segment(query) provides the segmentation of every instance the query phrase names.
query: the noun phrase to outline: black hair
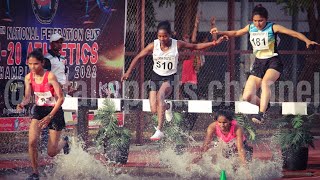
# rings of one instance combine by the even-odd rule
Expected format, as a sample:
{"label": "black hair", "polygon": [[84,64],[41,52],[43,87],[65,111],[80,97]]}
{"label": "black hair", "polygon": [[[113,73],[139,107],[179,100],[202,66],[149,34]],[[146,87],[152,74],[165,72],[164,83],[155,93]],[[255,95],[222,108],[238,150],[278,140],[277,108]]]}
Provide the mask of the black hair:
{"label": "black hair", "polygon": [[38,60],[42,63],[44,60],[44,56],[42,52],[42,49],[40,48],[36,48],[38,49],[34,49],[31,53],[30,52],[27,58],[28,59],[32,57],[36,58]]}
{"label": "black hair", "polygon": [[162,29],[162,30],[166,30],[168,34],[169,32],[170,36],[172,34],[171,30],[171,26],[170,22],[166,20],[167,21],[162,21],[158,24],[157,28],[157,32]]}
{"label": "black hair", "polygon": [[234,119],[234,113],[230,111],[224,110],[220,110],[214,114],[214,120],[217,120],[219,116],[223,116],[230,121]]}
{"label": "black hair", "polygon": [[268,19],[268,13],[267,9],[260,4],[259,4],[255,6],[252,12],[252,17],[256,15],[259,15],[264,18]]}

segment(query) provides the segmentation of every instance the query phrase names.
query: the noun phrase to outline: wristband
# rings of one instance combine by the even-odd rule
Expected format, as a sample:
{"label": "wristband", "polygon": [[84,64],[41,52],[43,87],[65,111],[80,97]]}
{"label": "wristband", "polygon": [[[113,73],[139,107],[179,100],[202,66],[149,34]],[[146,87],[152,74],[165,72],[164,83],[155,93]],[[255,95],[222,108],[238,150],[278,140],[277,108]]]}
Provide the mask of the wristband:
{"label": "wristband", "polygon": [[218,45],[217,44],[216,40],[214,40],[213,42],[212,40],[213,46],[214,46]]}
{"label": "wristband", "polygon": [[49,114],[47,115],[51,120],[53,117],[53,115]]}

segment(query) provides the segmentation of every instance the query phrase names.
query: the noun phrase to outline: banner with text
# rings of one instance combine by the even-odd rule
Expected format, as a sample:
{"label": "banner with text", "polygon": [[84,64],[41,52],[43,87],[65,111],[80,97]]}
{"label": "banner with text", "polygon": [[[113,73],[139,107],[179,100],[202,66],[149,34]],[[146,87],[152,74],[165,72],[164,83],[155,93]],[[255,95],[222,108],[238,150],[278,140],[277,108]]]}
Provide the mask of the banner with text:
{"label": "banner with text", "polygon": [[0,0],[0,58],[0,116],[10,116],[10,114],[15,114],[15,107],[22,99],[24,91],[24,78],[28,71],[26,56],[36,48],[42,48],[45,55],[47,53],[50,45],[49,40],[53,33],[59,33],[64,37],[64,42],[60,53],[67,58],[66,66],[68,70],[68,79],[72,88],[75,89],[70,95],[74,97],[95,98],[121,98],[122,94],[120,79],[122,74],[124,63],[125,26],[126,8],[126,0],[84,0],[80,1],[76,0],[30,0],[26,1],[16,0]]}

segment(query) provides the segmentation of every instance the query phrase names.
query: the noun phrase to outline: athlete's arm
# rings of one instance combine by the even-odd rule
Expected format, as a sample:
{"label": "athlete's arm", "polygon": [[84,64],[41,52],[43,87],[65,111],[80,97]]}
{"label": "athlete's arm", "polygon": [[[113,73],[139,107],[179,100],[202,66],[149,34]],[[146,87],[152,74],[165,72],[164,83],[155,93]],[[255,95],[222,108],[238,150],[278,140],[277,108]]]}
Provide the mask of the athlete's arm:
{"label": "athlete's arm", "polygon": [[137,63],[139,61],[144,57],[146,56],[153,51],[154,43],[151,43],[141,51],[132,61],[128,69],[124,75],[123,75],[121,79],[122,81],[127,79],[130,75],[132,71]]}
{"label": "athlete's arm", "polygon": [[239,30],[225,31],[218,31],[218,29],[216,28],[212,28],[210,31],[211,34],[225,35],[229,37],[236,37],[241,36],[249,32],[249,25],[247,25],[247,26]]}
{"label": "athlete's arm", "polygon": [[24,85],[25,83],[25,91],[23,99],[21,103],[17,105],[17,110],[22,110],[26,104],[27,105],[29,103],[31,96],[31,88],[30,73],[26,75],[25,78]]}
{"label": "athlete's arm", "polygon": [[237,125],[236,129],[237,141],[237,146],[239,157],[242,163],[245,168],[244,167],[245,171],[244,174],[245,174],[248,180],[252,180],[254,178],[252,178],[248,168],[247,166],[246,155],[245,148],[244,150],[243,137],[244,136],[243,129],[239,126]]}
{"label": "athlete's arm", "polygon": [[215,131],[216,123],[214,122],[212,123],[208,126],[206,135],[203,145],[201,149],[200,155],[194,159],[193,160],[193,161],[191,162],[196,163],[202,158],[203,153],[204,153],[208,150],[210,145]]}
{"label": "athlete's arm", "polygon": [[245,151],[243,143],[243,138],[244,134],[242,128],[238,126],[237,127],[236,131],[237,139],[237,147],[240,159],[244,165],[245,163],[246,165]]}
{"label": "athlete's arm", "polygon": [[50,113],[51,116],[54,116],[59,109],[62,105],[64,101],[64,95],[60,85],[57,80],[55,75],[51,72],[49,72],[48,76],[48,80],[49,84],[51,84],[53,86],[55,94],[57,98],[56,103],[54,107]]}
{"label": "athlete's arm", "polygon": [[290,36],[294,37],[300,40],[305,42],[306,43],[306,47],[309,48],[310,45],[319,45],[318,43],[310,40],[304,35],[302,33],[289,29],[277,24],[276,23],[273,27],[274,32],[277,33],[281,33],[286,34]]}
{"label": "athlete's arm", "polygon": [[200,50],[215,46],[226,40],[228,40],[228,37],[227,36],[223,36],[221,37],[217,40],[215,42],[215,40],[211,42],[201,43],[195,44],[182,41],[178,40],[177,43],[178,49],[184,48],[194,50]]}

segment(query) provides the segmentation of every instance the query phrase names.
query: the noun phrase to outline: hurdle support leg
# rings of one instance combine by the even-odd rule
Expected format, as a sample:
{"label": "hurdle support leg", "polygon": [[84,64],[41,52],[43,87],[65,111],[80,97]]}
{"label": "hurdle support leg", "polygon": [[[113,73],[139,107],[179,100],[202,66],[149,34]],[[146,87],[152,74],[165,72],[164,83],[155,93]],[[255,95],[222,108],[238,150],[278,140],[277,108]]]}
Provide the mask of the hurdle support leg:
{"label": "hurdle support leg", "polygon": [[88,127],[89,125],[87,116],[89,111],[89,109],[88,107],[80,106],[78,109],[78,115],[77,134],[80,139],[84,141],[84,148],[85,150],[88,146]]}
{"label": "hurdle support leg", "polygon": [[88,139],[89,133],[89,125],[88,116],[89,110],[93,110],[97,109],[98,106],[97,99],[89,99],[83,98],[85,99],[78,99],[78,118],[77,133],[78,137],[82,139],[84,142],[85,143],[84,148],[85,149],[88,147],[89,143]]}
{"label": "hurdle support leg", "polygon": [[144,119],[144,113],[145,112],[142,111],[138,112],[138,120],[135,122],[137,122],[136,127],[136,145],[140,146],[141,145],[143,144],[143,129],[144,123],[143,125]]}

